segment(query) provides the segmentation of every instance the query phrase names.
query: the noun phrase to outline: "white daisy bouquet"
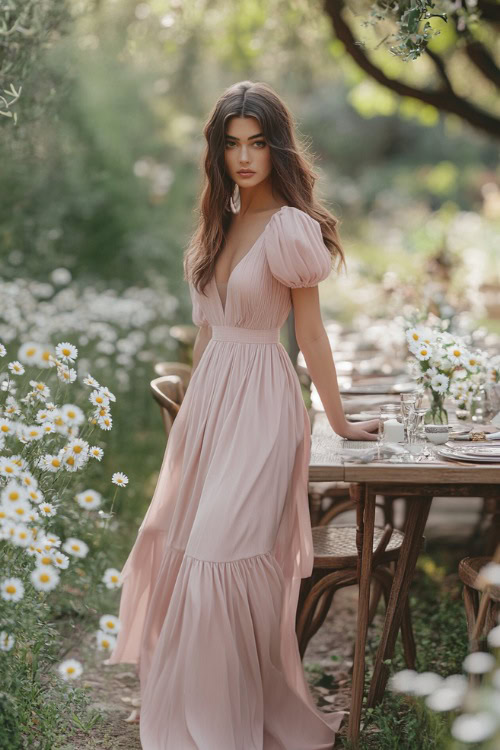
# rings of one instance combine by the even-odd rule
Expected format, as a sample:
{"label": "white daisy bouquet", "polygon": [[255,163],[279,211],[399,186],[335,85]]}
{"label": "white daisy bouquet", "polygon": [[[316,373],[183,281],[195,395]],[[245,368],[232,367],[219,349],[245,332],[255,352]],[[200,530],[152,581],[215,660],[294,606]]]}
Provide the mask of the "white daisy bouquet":
{"label": "white daisy bouquet", "polygon": [[425,418],[425,423],[447,423],[448,417],[444,404],[447,395],[460,396],[465,393],[465,386],[461,380],[463,391],[459,393],[451,388],[457,373],[465,374],[465,378],[478,372],[481,366],[481,360],[478,354],[470,352],[461,338],[446,331],[424,325],[408,327],[405,332],[409,350],[414,355],[418,368],[416,375],[418,383],[429,391],[431,404]]}
{"label": "white daisy bouquet", "polygon": [[[11,666],[2,680],[5,690],[14,694],[35,679],[35,674],[23,674],[36,655],[37,668],[52,666],[58,643],[50,624],[55,615],[89,607],[88,598],[100,590],[118,588],[121,584],[121,572],[109,565],[103,543],[118,487],[126,487],[129,478],[121,472],[115,472],[110,479],[115,486],[110,512],[102,510],[103,496],[81,476],[102,461],[105,452],[93,435],[112,430],[111,403],[116,401],[114,394],[89,374],[81,380],[90,390],[87,407],[66,399],[67,390],[78,378],[72,366],[79,352],[71,343],[61,342],[52,350],[29,342],[18,348],[17,357],[0,370],[0,650],[10,657]],[[97,650],[105,652],[112,650],[119,627],[118,617],[103,614],[96,632]],[[78,679],[84,667],[76,659],[67,659],[58,665],[57,673],[64,681]],[[24,713],[42,715],[31,704]],[[0,343],[0,359],[7,355],[6,347]],[[27,693],[19,696],[19,702],[32,700]],[[34,378],[25,370],[36,366]]]}

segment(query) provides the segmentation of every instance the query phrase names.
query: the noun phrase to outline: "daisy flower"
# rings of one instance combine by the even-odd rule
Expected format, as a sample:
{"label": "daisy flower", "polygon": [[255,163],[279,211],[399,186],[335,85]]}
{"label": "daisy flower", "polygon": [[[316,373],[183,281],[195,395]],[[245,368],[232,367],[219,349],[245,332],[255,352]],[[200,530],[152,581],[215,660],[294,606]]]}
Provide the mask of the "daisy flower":
{"label": "daisy flower", "polygon": [[464,362],[469,355],[465,350],[465,349],[458,344],[453,344],[448,348],[447,353],[448,358],[455,366],[464,364]]}
{"label": "daisy flower", "polygon": [[37,565],[30,575],[30,578],[35,588],[39,591],[51,591],[59,585],[60,577],[58,572],[51,564],[50,566],[44,565]]}
{"label": "daisy flower", "polygon": [[72,555],[79,558],[84,558],[88,554],[89,548],[87,544],[83,541],[77,538],[70,537],[63,543],[62,549]]}
{"label": "daisy flower", "polygon": [[424,341],[424,330],[420,328],[415,327],[406,330],[405,334],[409,345],[418,345]]}
{"label": "daisy flower", "polygon": [[115,402],[116,402],[116,398],[114,394],[106,387],[105,386],[101,386],[100,388],[100,392],[106,396],[110,401]]}
{"label": "daisy flower", "polygon": [[107,633],[115,634],[119,632],[121,624],[119,620],[116,616],[110,614],[106,614],[101,616],[99,622],[100,629]]}
{"label": "daisy flower", "polygon": [[75,425],[79,425],[83,423],[85,419],[84,413],[82,409],[74,404],[65,404],[61,407],[60,412],[61,416],[65,424]]}
{"label": "daisy flower", "polygon": [[61,677],[66,680],[71,679],[75,679],[79,677],[83,672],[83,668],[80,662],[74,659],[68,659],[60,663],[58,667],[58,671]]}
{"label": "daisy flower", "polygon": [[108,589],[119,588],[122,584],[121,572],[115,568],[106,569],[102,579]]}
{"label": "daisy flower", "polygon": [[31,510],[31,506],[27,500],[21,500],[18,502],[8,506],[4,506],[8,516],[19,521],[26,521]]}
{"label": "daisy flower", "polygon": [[102,417],[98,417],[96,421],[100,428],[104,430],[111,430],[112,428],[112,420],[110,416],[104,416]]}
{"label": "daisy flower", "polygon": [[72,383],[76,380],[77,374],[76,370],[74,368],[70,368],[64,365],[58,367],[57,372],[57,376],[60,381],[67,383]]}
{"label": "daisy flower", "polygon": [[20,523],[16,525],[15,534],[11,539],[12,543],[16,546],[25,548],[29,546],[33,540],[31,530],[26,524]]}
{"label": "daisy flower", "polygon": [[35,489],[39,486],[36,479],[30,471],[25,471],[21,473],[20,482],[23,487],[27,489]]}
{"label": "daisy flower", "polygon": [[430,346],[426,344],[421,344],[413,350],[413,352],[417,358],[421,361],[429,360],[432,355],[432,350]]}
{"label": "daisy flower", "polygon": [[43,425],[42,430],[44,434],[51,434],[55,432],[56,431],[54,426],[52,422],[47,422]]}
{"label": "daisy flower", "polygon": [[57,512],[56,507],[52,503],[46,502],[42,502],[38,507],[39,513],[44,517],[51,517],[55,516]]}
{"label": "daisy flower", "polygon": [[38,394],[45,399],[50,397],[50,389],[43,381],[30,380],[29,383],[37,394]]}
{"label": "daisy flower", "polygon": [[87,455],[89,451],[89,446],[88,442],[80,438],[74,438],[65,446],[65,450],[67,453],[71,453],[78,457]]}
{"label": "daisy flower", "polygon": [[96,446],[91,446],[89,449],[89,455],[93,458],[97,459],[100,462],[103,456],[103,451],[100,447]]}
{"label": "daisy flower", "polygon": [[55,547],[59,547],[61,544],[61,540],[56,534],[52,533],[46,533],[41,536],[40,543],[44,549],[49,550]]}
{"label": "daisy flower", "polygon": [[69,565],[69,557],[61,552],[54,548],[49,551],[49,554],[55,566],[60,569],[67,569]]}
{"label": "daisy flower", "polygon": [[4,409],[4,413],[9,415],[18,414],[20,413],[20,409],[19,405],[13,396],[9,395],[6,399],[6,403]]}
{"label": "daisy flower", "polygon": [[0,432],[3,436],[7,436],[15,434],[14,424],[15,423],[8,419],[0,418]]}
{"label": "daisy flower", "polygon": [[128,477],[124,474],[120,472],[116,472],[112,475],[112,479],[111,481],[118,486],[122,486],[123,487],[127,485],[129,480],[128,481]]}
{"label": "daisy flower", "polygon": [[4,345],[0,343],[0,357],[2,357],[6,356],[7,351]]}
{"label": "daisy flower", "polygon": [[42,492],[37,488],[38,489],[32,489],[28,490],[28,492],[27,496],[30,501],[38,505],[44,498],[44,496]]}
{"label": "daisy flower", "polygon": [[101,505],[101,501],[102,497],[100,493],[96,491],[91,489],[86,490],[76,494],[75,498],[80,507],[88,509],[92,509],[97,508]]}
{"label": "daisy flower", "polygon": [[37,565],[38,567],[43,566],[47,567],[55,564],[52,555],[52,550],[45,551],[38,546],[35,550],[35,554]]}
{"label": "daisy flower", "polygon": [[19,360],[29,365],[40,366],[40,361],[42,350],[39,344],[35,342],[29,341],[21,345],[18,350],[18,356]]}
{"label": "daisy flower", "polygon": [[110,408],[107,406],[103,406],[94,410],[93,415],[96,419],[107,417],[111,417]]}
{"label": "daisy flower", "polygon": [[25,425],[23,431],[23,435],[26,441],[28,442],[41,439],[43,437],[44,433],[43,429],[37,425]]}
{"label": "daisy flower", "polygon": [[86,464],[87,458],[86,456],[75,457],[74,455],[66,455],[62,458],[64,469],[67,471],[73,472],[78,470]]}
{"label": "daisy flower", "polygon": [[96,379],[94,378],[89,374],[83,378],[83,383],[92,387],[96,388],[100,388],[100,385]]}
{"label": "daisy flower", "polygon": [[112,651],[114,648],[116,643],[116,639],[114,636],[107,633],[101,630],[96,631],[97,647],[99,651]]}
{"label": "daisy flower", "polygon": [[15,477],[19,475],[21,470],[18,464],[14,461],[12,456],[10,459],[4,456],[0,456],[0,476],[7,478],[11,478]]}
{"label": "daisy flower", "polygon": [[89,396],[89,401],[95,406],[101,407],[109,405],[109,398],[103,394],[101,390],[93,390]]}
{"label": "daisy flower", "polygon": [[27,498],[27,490],[16,480],[10,480],[3,490],[0,495],[1,502],[5,505],[17,504],[19,502]]}
{"label": "daisy flower", "polygon": [[24,595],[24,586],[21,580],[15,577],[11,577],[2,580],[0,584],[0,596],[6,601],[12,601],[16,602],[22,599]]}
{"label": "daisy flower", "polygon": [[44,454],[38,461],[38,466],[43,469],[50,472],[54,473],[60,470],[63,464],[60,456],[49,454]]}
{"label": "daisy flower", "polygon": [[16,375],[20,375],[24,373],[25,369],[21,363],[21,362],[20,362],[16,360],[13,361],[8,363],[8,368],[12,373]]}
{"label": "daisy flower", "polygon": [[0,651],[8,651],[12,649],[14,645],[15,640],[13,635],[7,633],[6,631],[2,630],[0,633]]}
{"label": "daisy flower", "polygon": [[46,409],[40,409],[37,413],[35,418],[38,423],[51,422],[53,418],[53,412]]}
{"label": "daisy flower", "polygon": [[433,390],[439,393],[446,393],[448,388],[449,383],[449,379],[446,375],[442,374],[437,374],[432,377],[431,382],[431,386]]}
{"label": "daisy flower", "polygon": [[78,354],[78,350],[75,346],[68,342],[63,342],[56,345],[55,349],[56,355],[66,362],[68,361],[73,362],[77,358]]}

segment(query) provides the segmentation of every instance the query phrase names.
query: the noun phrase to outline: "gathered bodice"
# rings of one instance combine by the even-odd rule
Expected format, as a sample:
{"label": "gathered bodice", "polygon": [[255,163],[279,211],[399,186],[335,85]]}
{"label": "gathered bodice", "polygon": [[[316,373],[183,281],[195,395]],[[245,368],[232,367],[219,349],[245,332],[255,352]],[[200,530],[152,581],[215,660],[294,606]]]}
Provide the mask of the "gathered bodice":
{"label": "gathered bodice", "polygon": [[195,325],[226,326],[260,329],[282,327],[291,309],[291,288],[314,286],[327,277],[331,270],[331,254],[324,243],[319,222],[301,210],[290,206],[283,206],[272,217],[253,245],[234,267],[225,286],[225,304],[222,303],[220,291],[214,276],[200,294],[190,281],[189,285],[193,308],[192,320]]}

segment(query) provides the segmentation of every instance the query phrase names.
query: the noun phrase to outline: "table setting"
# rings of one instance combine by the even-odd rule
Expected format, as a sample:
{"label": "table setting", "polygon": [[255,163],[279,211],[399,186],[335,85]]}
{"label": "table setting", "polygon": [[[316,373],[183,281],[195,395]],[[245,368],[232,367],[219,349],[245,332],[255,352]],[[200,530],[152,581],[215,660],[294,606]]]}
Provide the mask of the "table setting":
{"label": "table setting", "polygon": [[418,389],[412,393],[400,393],[400,404],[389,403],[381,405],[378,409],[348,416],[353,420],[378,418],[379,424],[376,444],[359,441],[343,440],[341,458],[343,462],[360,463],[380,462],[401,463],[418,463],[442,461],[450,461],[464,463],[477,463],[500,464],[500,431],[493,425],[485,425],[480,431],[477,426],[465,428],[457,422],[449,424],[426,424],[424,419],[429,410],[422,406],[423,392]]}

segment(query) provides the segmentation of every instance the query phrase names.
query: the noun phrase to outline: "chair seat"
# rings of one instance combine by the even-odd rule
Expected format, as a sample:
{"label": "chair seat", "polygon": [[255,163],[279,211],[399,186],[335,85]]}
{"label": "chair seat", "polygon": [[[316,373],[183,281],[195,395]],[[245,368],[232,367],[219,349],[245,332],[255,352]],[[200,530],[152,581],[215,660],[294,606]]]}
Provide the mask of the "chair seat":
{"label": "chair seat", "polygon": [[[475,583],[480,569],[492,560],[492,557],[482,556],[477,557],[468,557],[464,558],[460,561],[458,570],[460,578],[465,585],[471,587],[477,591],[481,591],[481,588]],[[488,592],[491,598],[500,603],[500,586],[491,586]]]}
{"label": "chair seat", "polygon": [[[312,527],[312,531],[314,551],[314,568],[343,568],[356,567],[358,559],[358,552],[356,544],[356,536],[357,530],[355,526],[341,526],[328,525]],[[379,561],[385,563],[389,562],[398,558],[399,552],[404,539],[404,533],[394,528],[389,542]],[[384,532],[382,528],[374,527],[373,551],[375,552]]]}

